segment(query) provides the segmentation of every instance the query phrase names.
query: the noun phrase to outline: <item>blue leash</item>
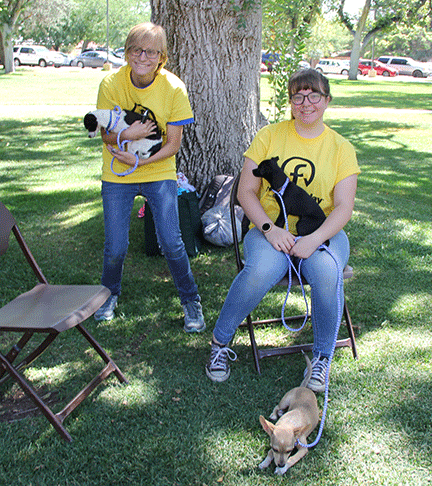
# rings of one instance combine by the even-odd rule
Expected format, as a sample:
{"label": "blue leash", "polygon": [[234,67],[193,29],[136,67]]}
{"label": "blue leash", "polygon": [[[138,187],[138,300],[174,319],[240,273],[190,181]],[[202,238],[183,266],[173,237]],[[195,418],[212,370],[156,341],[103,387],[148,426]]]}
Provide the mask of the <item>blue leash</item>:
{"label": "blue leash", "polygon": [[[297,332],[304,328],[308,316],[308,305],[300,273],[302,260],[300,258],[298,272],[289,255],[285,254],[289,262],[289,283],[287,293],[282,310],[282,321],[285,327],[290,331]],[[337,325],[330,355],[328,361],[328,365],[326,370],[325,385],[325,392],[324,403],[320,425],[320,427],[316,439],[310,444],[302,444],[298,438],[295,444],[305,448],[311,448],[317,445],[322,435],[328,406],[329,382],[329,377],[331,364],[336,346],[342,316],[341,293],[341,288],[343,281],[343,271],[337,259],[331,250],[323,243],[318,249],[323,249],[327,251],[336,263],[338,275],[337,289],[338,289],[337,295],[338,315]],[[306,313],[304,321],[302,325],[299,329],[293,329],[288,326],[284,319],[284,312],[286,303],[291,289],[292,281],[291,268],[293,268],[299,280],[306,305]],[[288,221],[285,207],[283,203],[282,195],[288,183],[287,181],[279,192],[273,190],[274,193],[280,198],[285,220],[286,227],[288,231]],[[301,237],[297,237],[296,241],[300,238]]]}
{"label": "blue leash", "polygon": [[[120,119],[121,114],[121,110],[120,106],[115,106],[115,108],[110,111],[110,119],[106,130],[108,134],[111,129],[112,130],[117,126]],[[115,157],[112,158],[111,163],[111,171],[116,175],[122,177],[132,174],[136,170],[138,166],[139,158],[138,154],[135,154],[136,159],[133,167],[123,172],[118,173],[114,171],[113,166]],[[122,143],[120,140],[120,134],[127,128],[123,128],[117,135],[117,144],[121,151],[125,151],[125,145],[132,140],[124,140]],[[112,128],[111,126],[112,118],[112,114],[114,114],[116,118],[115,119]]]}

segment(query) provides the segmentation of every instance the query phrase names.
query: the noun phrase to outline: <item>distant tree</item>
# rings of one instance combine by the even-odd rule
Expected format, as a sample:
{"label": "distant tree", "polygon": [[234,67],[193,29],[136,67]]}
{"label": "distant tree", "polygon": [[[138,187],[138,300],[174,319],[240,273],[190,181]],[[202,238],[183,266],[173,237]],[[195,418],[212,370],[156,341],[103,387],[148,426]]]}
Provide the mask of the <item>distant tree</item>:
{"label": "distant tree", "polygon": [[[357,67],[361,52],[378,32],[387,32],[399,25],[406,25],[411,27],[428,21],[430,24],[430,19],[432,8],[432,0],[365,0],[361,12],[360,17],[348,14],[345,9],[345,0],[332,0],[333,9],[336,9],[340,20],[353,36],[353,40],[350,60],[351,64],[349,75],[349,79],[353,80],[357,79]],[[372,10],[374,13],[373,18],[369,17]]]}
{"label": "distant tree", "polygon": [[310,36],[312,24],[320,12],[321,0],[263,0],[264,45],[266,49],[277,56],[277,62],[273,64],[269,79],[273,92],[271,103],[273,109],[269,116],[272,121],[277,122],[284,118],[289,104],[288,87],[289,78],[298,68],[306,53],[306,41]]}
{"label": "distant tree", "polygon": [[344,28],[336,18],[330,19],[320,15],[313,24],[310,37],[306,41],[306,48],[307,60],[312,64],[321,58],[325,58],[333,56],[337,53],[350,50],[352,43],[352,37],[345,27]]}
{"label": "distant tree", "polygon": [[[106,44],[106,26],[107,0],[93,0],[89,2],[85,0],[33,0],[32,17],[22,24],[18,34],[23,38],[32,39],[36,42],[57,49],[68,49],[82,40],[85,48],[91,40],[100,44]],[[116,48],[123,45],[128,31],[135,24],[140,21],[150,20],[150,8],[148,0],[110,0],[109,5],[109,45]]]}
{"label": "distant tree", "polygon": [[378,38],[376,42],[375,54],[378,56],[384,54],[403,55],[408,56],[420,61],[427,61],[432,59],[432,30],[420,25],[410,27],[404,26],[399,26],[386,35]]}
{"label": "distant tree", "polygon": [[6,73],[13,72],[14,70],[13,55],[13,33],[18,19],[27,5],[30,5],[32,0],[0,0],[0,38],[1,38],[4,61],[4,65]]}
{"label": "distant tree", "polygon": [[186,84],[194,113],[195,123],[185,128],[181,150],[178,155],[179,167],[200,191],[216,174],[232,174],[238,172],[243,162],[243,153],[262,124],[259,93],[261,46],[261,13],[260,4],[254,0],[151,0],[152,12],[152,21],[163,26],[167,31],[169,63],[166,67],[179,76]]}

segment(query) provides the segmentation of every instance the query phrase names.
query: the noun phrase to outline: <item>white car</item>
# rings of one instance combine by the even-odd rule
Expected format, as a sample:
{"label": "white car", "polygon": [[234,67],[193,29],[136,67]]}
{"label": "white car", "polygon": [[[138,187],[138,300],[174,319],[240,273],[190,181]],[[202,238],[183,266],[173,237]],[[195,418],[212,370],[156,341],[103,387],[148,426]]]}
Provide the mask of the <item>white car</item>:
{"label": "white car", "polygon": [[45,46],[28,45],[26,46],[15,46],[13,49],[13,57],[15,66],[26,65],[30,65],[43,67],[50,66],[54,66],[58,67],[62,65],[64,61],[62,56],[57,52],[48,50]]}
{"label": "white car", "polygon": [[381,62],[396,69],[402,75],[411,75],[414,77],[427,77],[432,75],[432,70],[428,63],[424,63],[416,61],[411,58],[407,57],[402,57],[382,56],[377,59]]}
{"label": "white car", "polygon": [[350,67],[350,61],[337,59],[321,59],[314,68],[323,74],[339,74],[348,75]]}

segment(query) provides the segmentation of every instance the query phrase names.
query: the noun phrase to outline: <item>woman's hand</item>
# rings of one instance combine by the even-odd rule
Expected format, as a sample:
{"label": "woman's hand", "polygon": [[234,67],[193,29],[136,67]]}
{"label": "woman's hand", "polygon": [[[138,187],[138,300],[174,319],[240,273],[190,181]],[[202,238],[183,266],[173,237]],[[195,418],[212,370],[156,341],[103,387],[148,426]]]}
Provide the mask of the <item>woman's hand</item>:
{"label": "woman's hand", "polygon": [[125,164],[131,166],[135,166],[136,160],[136,156],[133,154],[129,152],[125,151],[123,151],[110,145],[107,145],[107,148],[111,155],[117,159],[120,163]]}
{"label": "woman's hand", "polygon": [[269,243],[278,251],[281,251],[288,254],[292,249],[295,244],[295,240],[294,236],[283,228],[278,227],[273,225],[271,229],[267,232],[264,235]]}
{"label": "woman's hand", "polygon": [[122,134],[122,140],[139,140],[143,138],[146,138],[151,135],[155,133],[157,129],[155,122],[149,119],[144,123],[142,123],[138,120],[132,123]]}
{"label": "woman's hand", "polygon": [[289,254],[292,256],[303,259],[309,258],[317,249],[321,245],[320,241],[316,238],[314,234],[304,236],[297,239],[295,243],[290,250]]}

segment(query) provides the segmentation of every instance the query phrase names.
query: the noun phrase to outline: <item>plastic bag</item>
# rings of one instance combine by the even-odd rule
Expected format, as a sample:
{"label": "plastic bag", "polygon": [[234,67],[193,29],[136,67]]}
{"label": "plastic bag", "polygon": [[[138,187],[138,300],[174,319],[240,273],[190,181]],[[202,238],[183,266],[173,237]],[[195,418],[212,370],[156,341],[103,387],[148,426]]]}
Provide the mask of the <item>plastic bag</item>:
{"label": "plastic bag", "polygon": [[[230,209],[228,205],[223,206],[215,206],[204,212],[201,218],[203,226],[203,234],[205,239],[211,243],[217,246],[227,247],[233,244],[233,237],[231,223]],[[242,232],[241,221],[236,215],[236,228],[239,241],[241,240]]]}

